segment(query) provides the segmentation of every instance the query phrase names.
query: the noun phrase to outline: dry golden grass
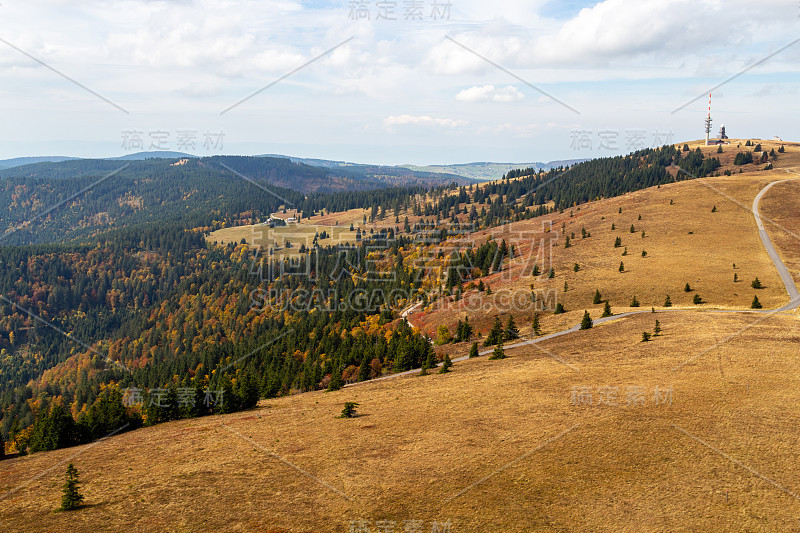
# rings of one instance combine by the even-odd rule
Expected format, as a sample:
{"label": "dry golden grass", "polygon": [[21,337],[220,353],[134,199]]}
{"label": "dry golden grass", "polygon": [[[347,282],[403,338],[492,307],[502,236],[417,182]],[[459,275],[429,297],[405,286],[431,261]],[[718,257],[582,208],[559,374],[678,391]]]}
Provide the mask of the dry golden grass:
{"label": "dry golden grass", "polygon": [[[793,177],[785,171],[800,160],[800,150],[786,143],[787,149],[773,171],[759,171],[674,183],[584,205],[569,212],[550,215],[474,233],[464,243],[482,244],[490,234],[517,246],[519,257],[508,264],[505,271],[483,278],[495,293],[491,297],[476,291],[466,292],[460,302],[438,301],[425,312],[412,315],[414,325],[433,336],[439,323],[451,327],[467,315],[485,335],[493,316],[513,314],[523,333],[528,333],[535,308],[505,305],[509,301],[522,301],[534,289],[555,293],[568,311],[565,315],[542,314],[542,324],[544,333],[560,330],[579,321],[585,309],[596,319],[602,313],[603,305],[592,305],[593,294],[599,289],[603,298],[609,300],[615,313],[627,311],[635,294],[643,308],[662,307],[668,294],[676,308],[696,308],[692,301],[696,293],[704,299],[703,308],[749,309],[756,293],[765,309],[776,308],[788,302],[786,290],[759,237],[751,210],[753,199],[767,183]],[[795,228],[794,235],[800,235],[800,223],[797,219],[796,198],[781,192],[799,185],[786,183],[775,186],[762,200],[762,213]],[[797,240],[776,226],[768,228],[779,250],[787,253],[787,266],[796,274],[800,267]],[[534,261],[546,272],[550,265],[549,248],[551,240],[555,279],[536,278],[530,275]],[[749,286],[757,276],[765,287],[756,291]],[[565,236],[574,234],[570,248],[564,248]],[[621,237],[623,248],[613,248],[616,236]],[[591,238],[581,239],[582,227],[591,234]],[[683,290],[687,281],[694,290],[688,294]],[[551,220],[552,233],[543,233]],[[580,272],[573,272],[574,263],[579,263]],[[624,262],[625,272],[619,273],[620,262]],[[563,291],[565,280],[570,290]],[[628,256],[621,256],[627,246]]]}
{"label": "dry golden grass", "polygon": [[[348,531],[350,520],[390,521],[423,520],[428,532],[433,521],[451,521],[453,531],[664,531],[791,530],[800,511],[798,458],[800,378],[797,368],[798,319],[775,315],[721,346],[705,353],[713,344],[753,323],[753,314],[659,313],[665,333],[648,344],[640,342],[642,330],[652,330],[655,317],[646,313],[565,337],[508,352],[506,361],[489,361],[484,357],[455,364],[453,373],[362,384],[332,393],[313,393],[267,401],[251,412],[175,422],[116,436],[101,444],[38,454],[0,462],[0,485],[11,489],[51,467],[55,468],[0,501],[0,520],[7,531]],[[61,479],[68,459],[81,471],[87,507],[71,513],[54,512],[59,500]],[[590,387],[594,405],[570,405],[574,386]],[[361,417],[345,420],[336,418],[345,400],[359,402]],[[654,387],[673,388],[671,406],[653,403]],[[598,387],[618,387],[616,405],[601,405]],[[644,405],[627,405],[628,387],[645,387]],[[553,360],[548,352],[571,362],[578,372]]]}

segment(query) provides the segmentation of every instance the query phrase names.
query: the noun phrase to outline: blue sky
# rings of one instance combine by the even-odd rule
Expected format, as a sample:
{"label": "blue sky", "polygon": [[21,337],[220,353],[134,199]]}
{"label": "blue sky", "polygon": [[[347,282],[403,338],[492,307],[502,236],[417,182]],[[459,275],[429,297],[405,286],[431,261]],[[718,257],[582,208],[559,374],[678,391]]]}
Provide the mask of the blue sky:
{"label": "blue sky", "polygon": [[[292,0],[84,0],[37,0],[0,4],[0,158],[35,155],[114,156],[155,147],[204,155],[276,153],[362,162],[432,164],[478,161],[530,162],[620,154],[637,147],[701,138],[707,95],[674,112],[678,108],[800,37],[800,4],[785,1],[697,0],[690,1],[608,0],[604,2],[475,0],[442,0],[386,0],[303,2]],[[714,132],[724,122],[731,136],[800,139],[798,105],[800,45],[796,43],[714,91],[713,104]],[[234,108],[230,107],[261,89],[265,89]]]}

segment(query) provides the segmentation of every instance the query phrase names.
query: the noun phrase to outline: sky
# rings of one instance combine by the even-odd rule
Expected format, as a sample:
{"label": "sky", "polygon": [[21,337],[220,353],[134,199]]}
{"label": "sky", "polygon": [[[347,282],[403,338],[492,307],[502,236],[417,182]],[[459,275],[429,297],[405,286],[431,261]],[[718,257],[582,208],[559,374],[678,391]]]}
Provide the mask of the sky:
{"label": "sky", "polygon": [[731,137],[799,139],[800,3],[790,0],[608,0],[601,2],[530,0],[354,0],[330,1],[260,0],[2,0],[0,10],[0,159],[25,156],[109,157],[150,150],[174,150],[200,155],[270,153],[378,164],[445,164],[487,161],[519,163],[618,155],[640,148],[702,138],[711,88],[713,137],[723,123]]}

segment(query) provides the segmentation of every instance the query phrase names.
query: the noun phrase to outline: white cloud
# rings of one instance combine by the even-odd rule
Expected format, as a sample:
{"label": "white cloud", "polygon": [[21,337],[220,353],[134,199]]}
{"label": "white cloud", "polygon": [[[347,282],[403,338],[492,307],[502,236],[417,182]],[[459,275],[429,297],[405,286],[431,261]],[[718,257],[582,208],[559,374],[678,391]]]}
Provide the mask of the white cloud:
{"label": "white cloud", "polygon": [[435,118],[425,115],[417,116],[405,114],[397,116],[388,116],[383,122],[385,127],[412,125],[430,127],[438,127],[451,128],[462,127],[468,125],[468,121],[445,118]]}
{"label": "white cloud", "polygon": [[486,102],[509,103],[521,100],[525,97],[515,86],[511,85],[504,87],[496,87],[493,85],[485,85],[483,86],[476,86],[460,91],[456,96],[456,100],[464,102]]}

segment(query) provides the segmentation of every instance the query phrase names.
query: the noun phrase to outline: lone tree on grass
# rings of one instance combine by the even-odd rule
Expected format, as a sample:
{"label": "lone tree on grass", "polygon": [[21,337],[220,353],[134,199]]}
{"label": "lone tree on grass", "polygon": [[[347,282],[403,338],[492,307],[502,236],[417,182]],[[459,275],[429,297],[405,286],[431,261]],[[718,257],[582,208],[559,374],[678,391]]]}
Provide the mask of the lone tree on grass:
{"label": "lone tree on grass", "polygon": [[449,356],[449,354],[446,354],[444,360],[440,369],[438,373],[441,374],[449,373],[451,371],[450,369],[453,365],[453,364]]}
{"label": "lone tree on grass", "polygon": [[603,312],[601,316],[601,318],[609,317],[613,315],[611,309],[610,305],[608,301],[606,301],[605,304]]}
{"label": "lone tree on grass", "polygon": [[541,335],[541,329],[539,315],[537,312],[534,316],[532,326],[532,330],[534,334],[538,336]]}
{"label": "lone tree on grass", "polygon": [[62,488],[61,511],[67,511],[77,509],[82,503],[84,498],[79,492],[79,487],[80,483],[78,479],[78,472],[72,463],[69,463],[66,472],[66,478],[65,483]]}
{"label": "lone tree on grass", "polygon": [[621,261],[620,264],[619,268],[619,272],[621,273],[625,272],[625,269],[624,262]]}
{"label": "lone tree on grass", "polygon": [[357,416],[356,408],[360,404],[356,402],[346,402],[340,414],[339,418],[353,418]]}
{"label": "lone tree on grass", "polygon": [[754,281],[751,284],[752,288],[757,289],[761,289],[764,287],[757,276]]}
{"label": "lone tree on grass", "polygon": [[561,314],[566,313],[566,311],[562,303],[560,302],[556,304],[556,308],[555,309],[554,314]]}
{"label": "lone tree on grass", "polygon": [[620,237],[616,237],[614,245],[615,248],[618,248],[622,246],[622,242]]}
{"label": "lone tree on grass", "polygon": [[502,359],[506,358],[503,347],[502,342],[495,347],[495,348],[492,354],[489,358],[491,360],[495,360]]}
{"label": "lone tree on grass", "polygon": [[548,278],[551,279],[555,278],[555,273],[554,268],[551,267],[551,268],[548,274]]}
{"label": "lone tree on grass", "polygon": [[756,294],[750,308],[755,309],[761,309],[763,306],[760,302],[757,296]]}
{"label": "lone tree on grass", "polygon": [[659,336],[662,330],[662,329],[658,320],[656,320],[654,328],[654,336]]}
{"label": "lone tree on grass", "polygon": [[505,330],[505,340],[510,340],[515,339],[519,337],[519,330],[515,323],[513,319],[513,315],[509,315],[507,323]]}
{"label": "lone tree on grass", "polygon": [[734,280],[733,278],[734,283],[738,282],[738,274],[736,273],[734,273]]}
{"label": "lone tree on grass", "polygon": [[589,311],[585,311],[580,327],[581,330],[584,330],[589,329],[593,327],[593,321],[590,316],[588,312]]}
{"label": "lone tree on grass", "polygon": [[474,342],[471,347],[469,354],[469,358],[474,358],[479,356],[478,343]]}
{"label": "lone tree on grass", "polygon": [[575,263],[573,269],[574,273],[575,271],[576,273],[580,271],[580,267],[578,263]]}
{"label": "lone tree on grass", "polygon": [[642,337],[642,342],[646,342],[650,341],[651,337],[651,334],[648,332],[643,332]]}
{"label": "lone tree on grass", "polygon": [[684,292],[691,292],[692,290],[689,283],[687,281],[686,285],[685,283]]}
{"label": "lone tree on grass", "polygon": [[665,300],[664,307],[672,307],[673,304],[669,295],[667,295]]}
{"label": "lone tree on grass", "polygon": [[640,307],[640,303],[635,295],[634,295],[630,305],[630,307]]}
{"label": "lone tree on grass", "polygon": [[693,300],[693,304],[698,305],[699,305],[703,303],[703,301],[699,294],[695,294]]}
{"label": "lone tree on grass", "polygon": [[595,304],[596,305],[601,303],[602,301],[602,297],[600,291],[599,293],[599,289],[596,289],[596,292],[593,299],[593,304]]}

